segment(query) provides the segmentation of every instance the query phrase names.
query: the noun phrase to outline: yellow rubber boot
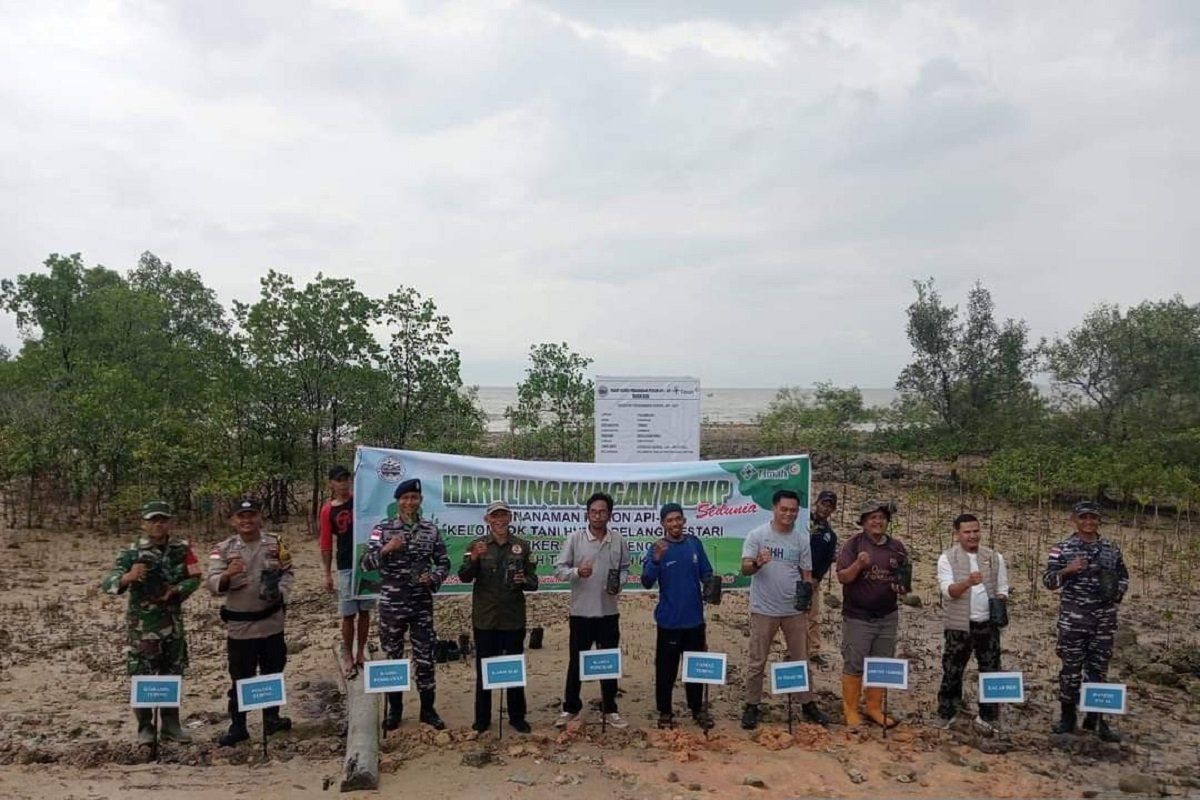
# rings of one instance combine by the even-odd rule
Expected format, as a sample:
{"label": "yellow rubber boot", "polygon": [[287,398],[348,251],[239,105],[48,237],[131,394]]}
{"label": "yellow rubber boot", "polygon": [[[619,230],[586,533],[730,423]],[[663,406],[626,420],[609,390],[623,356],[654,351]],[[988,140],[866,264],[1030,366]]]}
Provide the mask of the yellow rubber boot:
{"label": "yellow rubber boot", "polygon": [[898,724],[896,720],[890,717],[885,717],[883,706],[884,695],[885,689],[878,687],[869,687],[865,690],[866,700],[866,716],[873,722],[881,727],[892,728]]}
{"label": "yellow rubber boot", "polygon": [[855,676],[842,674],[842,699],[845,724],[850,727],[856,727],[862,724],[862,718],[859,712],[859,703],[862,690],[862,676]]}

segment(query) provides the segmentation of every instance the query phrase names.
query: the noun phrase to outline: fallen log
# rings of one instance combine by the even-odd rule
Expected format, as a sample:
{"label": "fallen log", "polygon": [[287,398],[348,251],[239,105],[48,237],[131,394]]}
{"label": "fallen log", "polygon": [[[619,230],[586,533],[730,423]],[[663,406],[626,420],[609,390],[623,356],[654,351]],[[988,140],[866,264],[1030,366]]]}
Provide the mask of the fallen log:
{"label": "fallen log", "polygon": [[361,671],[352,679],[346,680],[342,674],[342,647],[340,643],[334,647],[338,678],[344,692],[347,718],[346,745],[343,776],[340,785],[340,792],[379,788],[379,752],[380,720],[378,695],[364,693],[365,674]]}

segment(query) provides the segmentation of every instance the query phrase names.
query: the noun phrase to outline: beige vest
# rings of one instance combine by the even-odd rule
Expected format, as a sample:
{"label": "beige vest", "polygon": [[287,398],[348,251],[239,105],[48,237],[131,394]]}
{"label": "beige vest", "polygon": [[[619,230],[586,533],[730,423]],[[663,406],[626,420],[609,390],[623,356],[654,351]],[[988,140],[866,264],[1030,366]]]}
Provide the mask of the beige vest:
{"label": "beige vest", "polygon": [[[944,627],[949,630],[970,631],[970,603],[971,589],[956,599],[948,599],[942,596]],[[981,545],[976,553],[980,572],[989,598],[997,597],[997,575],[993,566],[996,557],[993,551]],[[953,582],[957,583],[967,579],[971,572],[969,554],[956,544],[944,553],[947,558],[953,573]]]}

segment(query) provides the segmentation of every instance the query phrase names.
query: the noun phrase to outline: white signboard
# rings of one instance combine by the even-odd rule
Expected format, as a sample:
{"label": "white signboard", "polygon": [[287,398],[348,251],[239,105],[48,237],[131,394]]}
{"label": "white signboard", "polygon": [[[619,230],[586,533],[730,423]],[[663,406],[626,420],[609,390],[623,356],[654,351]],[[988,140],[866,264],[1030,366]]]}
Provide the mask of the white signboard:
{"label": "white signboard", "polygon": [[639,378],[598,376],[595,381],[595,462],[600,463],[630,463],[694,461],[699,460],[700,426],[700,384],[697,378]]}

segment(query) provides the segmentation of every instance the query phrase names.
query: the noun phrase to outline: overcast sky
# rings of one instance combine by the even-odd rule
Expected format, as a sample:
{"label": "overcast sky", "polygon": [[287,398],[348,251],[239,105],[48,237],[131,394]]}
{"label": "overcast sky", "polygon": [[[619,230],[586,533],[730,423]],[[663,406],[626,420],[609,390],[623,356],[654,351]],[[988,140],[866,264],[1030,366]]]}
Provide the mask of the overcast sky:
{"label": "overcast sky", "polygon": [[[100,2],[0,1],[0,278],[38,269],[49,252],[82,252],[86,261],[126,271],[144,250],[199,273],[224,301],[253,298],[268,267],[308,280],[318,272],[355,278],[362,290],[381,296],[400,284],[415,286],[450,316],[468,383],[513,384],[521,377],[530,343],[566,340],[603,374],[695,374],[707,386],[773,386],[827,381],[889,387],[910,355],[903,327],[913,279],[934,276],[945,299],[959,302],[976,279],[992,289],[1000,315],[1025,318],[1036,336],[1064,333],[1098,302],[1128,304],[1177,294],[1200,301],[1200,2],[842,3],[667,1],[484,2]],[[0,344],[18,343],[13,320],[2,316]]]}

